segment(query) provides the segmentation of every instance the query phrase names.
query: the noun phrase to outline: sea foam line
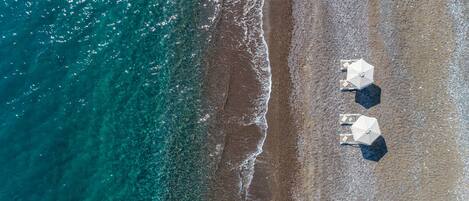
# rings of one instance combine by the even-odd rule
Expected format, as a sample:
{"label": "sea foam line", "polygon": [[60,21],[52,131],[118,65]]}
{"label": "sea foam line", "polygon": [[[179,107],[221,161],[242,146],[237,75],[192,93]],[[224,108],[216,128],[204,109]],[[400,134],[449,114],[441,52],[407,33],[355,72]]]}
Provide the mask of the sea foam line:
{"label": "sea foam line", "polygon": [[252,53],[248,47],[248,51],[253,55],[255,55],[255,59],[259,59],[261,65],[255,67],[256,74],[259,80],[263,81],[261,88],[262,93],[261,98],[258,99],[258,105],[256,109],[256,116],[253,122],[256,125],[261,129],[261,138],[257,144],[256,150],[248,156],[240,165],[239,169],[247,171],[245,175],[242,174],[244,178],[241,177],[239,189],[240,194],[244,194],[245,201],[249,195],[249,189],[253,178],[256,159],[263,152],[263,148],[267,135],[267,128],[268,130],[267,118],[268,106],[271,95],[272,81],[271,67],[269,58],[268,45],[264,35],[263,24],[263,14],[264,0],[260,0],[259,4],[256,8],[257,0],[247,2],[244,6],[244,15],[248,15],[252,9],[256,9],[254,14],[259,14],[257,18],[259,22],[256,27],[251,28],[259,28],[259,35],[249,36],[248,28],[245,21],[242,22],[244,26],[242,26],[244,29],[245,39],[250,43],[253,38],[255,43],[258,36],[261,40],[261,44],[255,48],[257,49]]}

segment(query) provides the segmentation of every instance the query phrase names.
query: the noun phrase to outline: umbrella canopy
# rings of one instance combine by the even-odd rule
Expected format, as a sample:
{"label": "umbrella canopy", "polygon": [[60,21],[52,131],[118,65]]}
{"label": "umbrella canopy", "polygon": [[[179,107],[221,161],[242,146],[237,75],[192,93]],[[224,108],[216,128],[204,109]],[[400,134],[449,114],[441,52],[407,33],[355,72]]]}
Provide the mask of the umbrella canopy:
{"label": "umbrella canopy", "polygon": [[360,90],[372,84],[374,80],[373,79],[374,66],[371,65],[362,59],[360,59],[356,61],[352,63],[351,63],[347,69],[347,81],[352,84]]}
{"label": "umbrella canopy", "polygon": [[371,145],[381,134],[377,119],[375,118],[369,117],[362,115],[357,119],[357,121],[353,123],[351,127],[353,139],[358,142],[363,143],[361,144]]}

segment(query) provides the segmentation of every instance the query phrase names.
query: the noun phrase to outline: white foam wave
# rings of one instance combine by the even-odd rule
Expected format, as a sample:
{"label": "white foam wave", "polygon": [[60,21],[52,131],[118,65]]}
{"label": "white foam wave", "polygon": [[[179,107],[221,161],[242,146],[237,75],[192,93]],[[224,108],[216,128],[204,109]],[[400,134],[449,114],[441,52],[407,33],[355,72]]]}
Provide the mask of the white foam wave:
{"label": "white foam wave", "polygon": [[201,25],[200,26],[199,28],[203,30],[208,31],[213,28],[219,18],[221,9],[221,5],[220,0],[208,0],[207,2],[202,5],[202,6],[206,8],[210,7],[212,9],[205,9],[208,10],[212,10],[212,12],[206,14],[208,15],[206,16],[207,22]]}
{"label": "white foam wave", "polygon": [[[226,1],[227,7],[242,7],[242,15],[234,15],[236,25],[242,28],[243,37],[238,46],[244,48],[253,58],[252,62],[257,79],[262,83],[260,87],[261,95],[255,100],[256,106],[252,114],[238,122],[242,125],[255,125],[259,127],[261,131],[261,136],[254,151],[246,156],[239,166],[240,175],[239,194],[241,196],[246,200],[249,196],[249,190],[254,174],[254,170],[257,157],[263,152],[263,147],[266,139],[268,126],[266,117],[269,103],[272,84],[271,75],[271,69],[268,52],[268,46],[264,36],[263,23],[263,12],[264,0],[249,0],[245,2],[242,2],[238,0]],[[228,8],[226,12],[232,12]]]}

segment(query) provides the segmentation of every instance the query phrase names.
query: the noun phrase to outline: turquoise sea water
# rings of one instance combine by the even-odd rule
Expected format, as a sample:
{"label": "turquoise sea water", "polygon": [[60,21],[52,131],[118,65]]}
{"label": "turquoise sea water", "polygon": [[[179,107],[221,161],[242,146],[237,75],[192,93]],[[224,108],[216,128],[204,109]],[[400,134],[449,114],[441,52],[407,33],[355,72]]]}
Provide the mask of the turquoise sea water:
{"label": "turquoise sea water", "polygon": [[0,200],[201,200],[207,186],[203,147],[205,126],[199,122],[201,107],[201,93],[203,70],[202,59],[208,34],[197,27],[204,23],[204,7],[196,0],[43,0],[39,1],[1,0],[0,8]]}

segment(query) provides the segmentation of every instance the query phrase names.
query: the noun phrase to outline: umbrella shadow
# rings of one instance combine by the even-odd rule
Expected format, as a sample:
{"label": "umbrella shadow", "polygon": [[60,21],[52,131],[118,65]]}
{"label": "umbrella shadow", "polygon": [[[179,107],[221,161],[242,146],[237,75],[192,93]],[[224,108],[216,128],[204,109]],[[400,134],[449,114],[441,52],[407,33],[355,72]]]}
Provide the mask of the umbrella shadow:
{"label": "umbrella shadow", "polygon": [[371,85],[361,90],[356,91],[355,98],[355,102],[361,105],[367,109],[368,109],[376,105],[380,104],[381,98],[381,88],[378,86],[374,84]]}
{"label": "umbrella shadow", "polygon": [[382,136],[379,136],[371,146],[367,145],[359,145],[362,153],[363,158],[368,159],[366,160],[376,161],[376,162],[380,160],[388,151],[387,146],[385,140]]}

